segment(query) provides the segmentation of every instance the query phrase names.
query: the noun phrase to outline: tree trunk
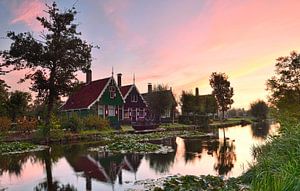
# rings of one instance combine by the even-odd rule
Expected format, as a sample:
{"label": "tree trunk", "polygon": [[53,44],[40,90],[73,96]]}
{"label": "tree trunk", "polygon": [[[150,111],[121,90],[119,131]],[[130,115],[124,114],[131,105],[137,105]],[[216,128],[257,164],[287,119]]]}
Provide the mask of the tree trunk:
{"label": "tree trunk", "polygon": [[49,191],[54,191],[53,184],[52,169],[51,158],[49,149],[47,149],[43,152],[45,152],[45,157],[44,159],[46,172],[47,178],[47,187]]}
{"label": "tree trunk", "polygon": [[45,122],[46,122],[46,126],[48,126],[50,124],[52,111],[53,111],[54,97],[52,91],[51,93],[51,89],[50,91],[49,98],[47,106],[47,110]]}
{"label": "tree trunk", "polygon": [[223,122],[225,118],[224,115],[224,110],[222,110],[222,118]]}

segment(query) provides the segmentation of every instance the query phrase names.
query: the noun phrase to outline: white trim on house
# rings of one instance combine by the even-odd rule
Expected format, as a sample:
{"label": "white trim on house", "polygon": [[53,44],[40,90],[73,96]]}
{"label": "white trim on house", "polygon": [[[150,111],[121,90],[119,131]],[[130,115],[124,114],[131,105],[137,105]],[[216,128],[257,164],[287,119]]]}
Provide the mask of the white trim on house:
{"label": "white trim on house", "polygon": [[87,109],[90,109],[92,105],[93,105],[98,101],[99,101],[105,91],[109,85],[112,80],[113,80],[113,82],[116,87],[116,88],[118,91],[122,99],[123,103],[125,103],[125,101],[120,90],[115,81],[113,77],[110,77],[110,78],[103,89],[102,90],[102,91],[96,99],[89,105]]}

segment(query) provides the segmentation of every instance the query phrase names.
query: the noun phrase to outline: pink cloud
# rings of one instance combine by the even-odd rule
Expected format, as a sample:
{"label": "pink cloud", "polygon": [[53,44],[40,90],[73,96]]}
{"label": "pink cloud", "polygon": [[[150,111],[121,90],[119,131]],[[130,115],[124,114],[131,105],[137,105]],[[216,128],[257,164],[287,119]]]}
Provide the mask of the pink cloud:
{"label": "pink cloud", "polygon": [[12,11],[15,17],[11,22],[12,24],[19,23],[19,22],[24,23],[33,30],[36,31],[42,30],[41,29],[42,27],[40,23],[36,19],[37,16],[45,15],[43,11],[45,7],[45,5],[42,1],[38,0],[25,0],[20,3],[20,4],[12,6]]}

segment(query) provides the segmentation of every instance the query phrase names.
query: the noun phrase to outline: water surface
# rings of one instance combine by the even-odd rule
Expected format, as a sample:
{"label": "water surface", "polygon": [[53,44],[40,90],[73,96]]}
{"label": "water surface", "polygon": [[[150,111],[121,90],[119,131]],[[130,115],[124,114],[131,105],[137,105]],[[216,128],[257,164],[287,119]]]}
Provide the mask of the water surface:
{"label": "water surface", "polygon": [[133,187],[134,181],[139,180],[158,178],[164,176],[179,174],[207,175],[208,174],[229,177],[235,177],[240,175],[249,168],[249,163],[253,162],[253,158],[251,152],[252,145],[260,145],[265,143],[267,135],[276,133],[278,125],[267,125],[260,124],[258,125],[237,126],[224,129],[226,140],[222,129],[217,130],[218,139],[204,138],[189,138],[183,139],[179,137],[164,140],[159,143],[174,147],[174,152],[166,154],[116,154],[89,152],[88,148],[100,145],[102,143],[65,145],[56,145],[52,146],[50,151],[46,151],[27,154],[23,154],[8,156],[0,156],[0,189],[16,191],[15,190],[55,190],[123,190]]}

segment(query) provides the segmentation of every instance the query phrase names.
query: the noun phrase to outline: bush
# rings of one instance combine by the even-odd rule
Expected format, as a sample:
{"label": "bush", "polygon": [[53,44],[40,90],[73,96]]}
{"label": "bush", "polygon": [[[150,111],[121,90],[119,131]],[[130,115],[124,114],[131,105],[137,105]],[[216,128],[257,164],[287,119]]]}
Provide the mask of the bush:
{"label": "bush", "polygon": [[202,127],[206,127],[208,125],[209,117],[205,115],[196,115],[192,116],[183,115],[179,116],[179,123],[183,124],[192,125],[190,124],[197,125]]}
{"label": "bush", "polygon": [[73,114],[69,119],[62,119],[61,126],[62,128],[73,132],[78,132],[81,128],[82,130],[83,125],[83,121],[77,114]]}
{"label": "bush", "polygon": [[30,132],[36,129],[37,129],[37,120],[33,118],[29,118],[23,117],[22,118],[18,118],[17,121],[17,130],[19,130],[23,132]]}
{"label": "bush", "polygon": [[7,117],[0,117],[0,133],[6,133],[9,129],[10,131],[11,124],[11,120]]}
{"label": "bush", "polygon": [[96,115],[90,115],[88,116],[84,118],[83,117],[84,128],[90,130],[94,130],[92,129],[98,130],[102,130],[106,128],[107,127],[109,127],[109,123],[108,120],[102,118]]}

